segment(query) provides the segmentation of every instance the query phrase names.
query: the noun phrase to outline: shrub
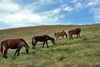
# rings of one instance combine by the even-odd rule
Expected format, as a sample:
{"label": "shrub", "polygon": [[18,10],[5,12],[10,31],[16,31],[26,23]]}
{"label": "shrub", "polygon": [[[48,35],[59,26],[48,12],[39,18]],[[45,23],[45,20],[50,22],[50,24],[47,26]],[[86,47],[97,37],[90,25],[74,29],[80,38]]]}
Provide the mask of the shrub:
{"label": "shrub", "polygon": [[61,61],[66,57],[62,56],[57,58],[59,59],[57,60]]}

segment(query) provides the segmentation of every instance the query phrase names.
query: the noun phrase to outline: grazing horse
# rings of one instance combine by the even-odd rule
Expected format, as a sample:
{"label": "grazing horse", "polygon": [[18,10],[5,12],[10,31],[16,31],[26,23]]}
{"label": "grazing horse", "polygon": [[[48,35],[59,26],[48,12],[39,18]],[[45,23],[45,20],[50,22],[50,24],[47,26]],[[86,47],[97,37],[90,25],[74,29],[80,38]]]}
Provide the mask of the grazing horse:
{"label": "grazing horse", "polygon": [[70,30],[69,33],[69,39],[74,39],[72,37],[73,33],[74,35],[77,34],[77,39],[79,34],[80,39],[81,37],[80,36],[81,28],[75,28],[77,29]]}
{"label": "grazing horse", "polygon": [[62,36],[63,39],[65,34],[66,38],[67,38],[67,35],[65,31],[61,31],[63,32],[54,33],[56,40],[58,40],[56,39],[60,37],[58,36]]}
{"label": "grazing horse", "polygon": [[[40,42],[44,42],[42,47],[44,47],[45,42],[47,45],[47,49],[49,47],[47,41],[50,40],[51,40],[51,41],[55,46],[55,39],[47,35],[42,35],[44,36],[36,36],[32,38],[32,46],[33,44],[32,50],[34,48],[35,50],[35,46],[38,41]],[[33,42],[34,41],[36,42]]]}
{"label": "grazing horse", "polygon": [[[1,42],[1,48],[0,46],[1,50],[0,48],[1,55],[2,53],[4,58],[8,58],[7,55],[7,51],[9,48],[13,49],[17,49],[14,55],[15,57],[17,52],[17,56],[19,56],[19,53],[22,46],[23,48],[23,45],[26,49],[26,51],[27,55],[29,51],[29,47],[28,44],[24,41],[26,40],[19,38],[21,39],[8,39]],[[3,53],[3,45],[5,48],[4,55]]]}

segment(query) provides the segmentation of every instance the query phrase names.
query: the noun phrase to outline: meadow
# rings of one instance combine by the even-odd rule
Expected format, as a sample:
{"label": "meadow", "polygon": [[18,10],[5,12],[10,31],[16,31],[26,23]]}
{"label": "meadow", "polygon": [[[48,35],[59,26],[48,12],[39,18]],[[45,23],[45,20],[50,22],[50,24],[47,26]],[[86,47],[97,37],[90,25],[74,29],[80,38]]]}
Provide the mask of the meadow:
{"label": "meadow", "polygon": [[[16,28],[10,29],[0,30],[0,42],[6,39],[15,38],[22,38],[27,42],[30,47],[29,52],[29,54],[26,54],[25,49],[24,47],[21,48],[19,56],[16,56],[14,60],[14,54],[16,50],[17,49],[9,49],[8,52],[8,58],[6,59],[2,57],[2,54],[0,54],[0,67],[100,67],[100,24],[95,24],[93,25],[56,25],[42,26],[26,27],[20,28]],[[47,35],[51,36],[51,37],[55,38],[54,33],[55,32],[59,32],[64,30],[67,34],[68,36],[68,31],[72,29],[76,29],[77,28],[81,28],[81,33],[80,31],[81,38],[76,38],[76,35],[73,35],[73,40],[69,40],[69,35],[66,39],[64,36],[63,40],[61,36],[60,39],[59,39],[54,42],[56,42],[54,46],[51,42],[52,41],[48,41],[49,48],[46,47],[46,43],[44,46],[44,48],[41,48],[43,44],[42,42],[38,42],[36,45],[36,50],[32,49],[31,40],[32,42],[32,37],[46,34]]]}

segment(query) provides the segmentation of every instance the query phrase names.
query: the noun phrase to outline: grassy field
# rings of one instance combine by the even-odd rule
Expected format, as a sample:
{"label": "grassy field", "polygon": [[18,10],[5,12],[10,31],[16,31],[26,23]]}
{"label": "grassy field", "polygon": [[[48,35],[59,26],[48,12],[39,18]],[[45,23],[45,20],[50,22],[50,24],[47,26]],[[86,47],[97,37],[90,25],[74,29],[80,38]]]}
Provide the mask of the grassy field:
{"label": "grassy field", "polygon": [[[96,24],[94,25],[82,25],[84,26],[78,25],[60,25],[42,26],[30,27],[22,28],[8,29],[4,30],[0,30],[0,42],[6,39],[15,38],[22,38],[27,42],[30,47],[29,54],[26,54],[24,46],[22,49],[21,47],[20,56],[16,56],[14,60],[13,60],[16,49],[9,49],[8,52],[8,58],[6,59],[2,57],[2,54],[0,54],[0,67],[100,67],[100,24]],[[72,36],[74,37],[73,40],[69,40],[69,36],[68,38],[61,39],[63,38],[61,36],[60,39],[56,40],[56,45],[53,45],[50,40],[49,42],[48,40],[49,48],[46,47],[46,44],[44,48],[41,48],[42,44],[43,44],[42,42],[38,42],[36,46],[36,50],[32,49],[31,40],[32,42],[32,37],[40,35],[44,35],[45,34],[55,38],[54,36],[54,32],[59,32],[64,30],[68,35],[68,31],[76,28],[81,28],[82,30],[80,34],[81,34],[81,38],[76,39],[76,35]]]}

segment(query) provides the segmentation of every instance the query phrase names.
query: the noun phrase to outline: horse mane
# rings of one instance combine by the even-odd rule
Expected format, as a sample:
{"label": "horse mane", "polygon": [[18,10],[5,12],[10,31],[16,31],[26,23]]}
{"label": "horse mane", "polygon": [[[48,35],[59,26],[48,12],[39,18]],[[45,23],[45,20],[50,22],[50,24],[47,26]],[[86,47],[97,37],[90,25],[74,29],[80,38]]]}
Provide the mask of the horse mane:
{"label": "horse mane", "polygon": [[27,43],[26,43],[24,39],[20,38],[20,40],[21,40],[29,47]]}
{"label": "horse mane", "polygon": [[47,35],[43,35],[43,36],[47,36],[50,40],[55,40],[55,39]]}
{"label": "horse mane", "polygon": [[20,38],[20,40],[22,40],[27,46],[27,44],[24,39]]}

